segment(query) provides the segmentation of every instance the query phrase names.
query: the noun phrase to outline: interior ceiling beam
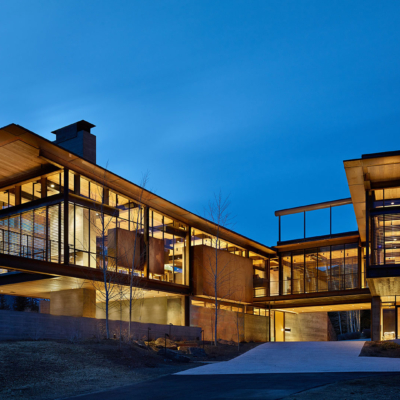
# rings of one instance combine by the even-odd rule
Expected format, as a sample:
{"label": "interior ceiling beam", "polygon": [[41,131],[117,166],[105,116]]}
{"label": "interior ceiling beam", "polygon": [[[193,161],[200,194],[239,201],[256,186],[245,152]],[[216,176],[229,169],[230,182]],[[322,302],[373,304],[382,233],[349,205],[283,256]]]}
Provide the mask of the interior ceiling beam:
{"label": "interior ceiling beam", "polygon": [[395,180],[385,181],[371,182],[371,190],[383,189],[386,188],[395,188],[400,187],[400,180],[398,179]]}
{"label": "interior ceiling beam", "polygon": [[0,181],[0,187],[3,188],[7,188],[16,184],[19,184],[35,179],[35,178],[40,179],[41,176],[50,174],[59,170],[60,169],[56,166],[51,164],[46,164],[35,170],[30,172],[11,179],[5,179],[7,180]]}

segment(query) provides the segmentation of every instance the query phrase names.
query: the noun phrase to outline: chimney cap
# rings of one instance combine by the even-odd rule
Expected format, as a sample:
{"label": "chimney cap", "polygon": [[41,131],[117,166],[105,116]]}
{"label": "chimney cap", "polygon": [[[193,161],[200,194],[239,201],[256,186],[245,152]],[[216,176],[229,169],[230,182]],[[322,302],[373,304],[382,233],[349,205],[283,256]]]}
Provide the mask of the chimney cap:
{"label": "chimney cap", "polygon": [[74,125],[76,125],[76,131],[78,132],[82,130],[86,131],[90,133],[90,129],[96,126],[84,120],[82,120],[77,122],[58,129],[51,132],[52,133],[56,134],[60,131],[65,129],[66,128],[71,127]]}

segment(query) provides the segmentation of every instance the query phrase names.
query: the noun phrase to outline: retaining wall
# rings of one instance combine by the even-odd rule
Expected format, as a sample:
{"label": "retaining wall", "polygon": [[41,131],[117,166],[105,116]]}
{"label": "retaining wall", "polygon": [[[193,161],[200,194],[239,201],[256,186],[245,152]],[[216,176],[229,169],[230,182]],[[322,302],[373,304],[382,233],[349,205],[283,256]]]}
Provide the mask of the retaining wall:
{"label": "retaining wall", "polygon": [[[28,340],[51,339],[64,339],[71,340],[97,338],[101,338],[105,337],[105,320],[92,318],[60,316],[56,316],[48,314],[0,310],[0,340]],[[201,328],[181,326],[146,323],[132,322],[132,335],[134,339],[142,339],[147,338],[148,332],[148,328],[150,328],[150,338],[155,339],[163,336],[167,333],[173,340],[195,340],[201,336]],[[121,333],[122,337],[127,337],[128,331],[128,322],[122,321],[109,320],[109,327],[111,338],[115,335],[118,339]]]}

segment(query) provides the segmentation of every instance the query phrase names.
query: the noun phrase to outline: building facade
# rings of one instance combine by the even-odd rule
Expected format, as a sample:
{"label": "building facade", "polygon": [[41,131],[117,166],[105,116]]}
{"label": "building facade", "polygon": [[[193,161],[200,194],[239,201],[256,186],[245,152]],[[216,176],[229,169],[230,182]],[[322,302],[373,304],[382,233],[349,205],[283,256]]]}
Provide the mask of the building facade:
{"label": "building facade", "polygon": [[[91,132],[93,125],[84,120],[54,131],[56,139],[52,142],[18,125],[12,124],[0,129],[0,152],[2,163],[0,178],[0,294],[50,299],[50,314],[97,318],[105,318],[105,303],[109,304],[108,312],[111,319],[129,320],[129,288],[134,287],[131,320],[147,323],[202,326],[206,340],[213,340],[215,307],[218,307],[218,337],[227,340],[280,341],[301,340],[329,340],[331,328],[327,312],[371,309],[373,340],[399,337],[397,301],[400,257],[397,247],[400,201],[400,153],[375,154],[344,162],[351,198],[275,212],[280,221],[290,214],[303,213],[305,230],[307,213],[327,208],[332,216],[332,208],[353,204],[359,231],[308,238],[305,234],[298,240],[282,241],[280,232],[277,246],[268,247],[196,215],[96,165],[96,138]],[[219,304],[214,303],[216,291]]]}

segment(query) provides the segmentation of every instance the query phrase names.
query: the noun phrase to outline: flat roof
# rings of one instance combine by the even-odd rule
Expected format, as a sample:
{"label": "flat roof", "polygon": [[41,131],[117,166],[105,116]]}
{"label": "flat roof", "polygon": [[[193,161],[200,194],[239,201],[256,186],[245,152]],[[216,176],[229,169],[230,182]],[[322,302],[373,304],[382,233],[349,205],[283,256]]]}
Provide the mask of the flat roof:
{"label": "flat roof", "polygon": [[351,198],[344,198],[346,199],[342,199],[324,202],[312,204],[310,205],[302,206],[291,208],[275,211],[275,216],[281,216],[294,214],[302,212],[312,211],[316,210],[345,205],[352,204],[352,202]]}

